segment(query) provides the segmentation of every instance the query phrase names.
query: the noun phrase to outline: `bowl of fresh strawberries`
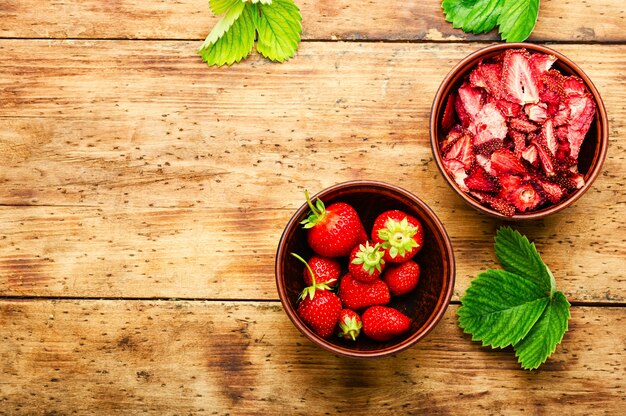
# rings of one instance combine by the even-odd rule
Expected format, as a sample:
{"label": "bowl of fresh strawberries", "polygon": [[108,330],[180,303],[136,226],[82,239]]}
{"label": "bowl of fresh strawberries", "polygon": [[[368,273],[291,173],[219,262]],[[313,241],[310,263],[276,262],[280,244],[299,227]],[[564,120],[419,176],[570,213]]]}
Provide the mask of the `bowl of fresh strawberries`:
{"label": "bowl of fresh strawberries", "polygon": [[541,45],[525,43],[495,44],[472,53],[456,65],[445,78],[435,96],[430,117],[430,138],[435,161],[449,185],[471,206],[494,217],[513,220],[536,219],[558,212],[572,204],[586,192],[601,171],[608,147],[608,119],[601,97],[588,76],[572,61],[558,52]]}
{"label": "bowl of fresh strawberries", "polygon": [[455,275],[455,263],[451,244],[443,225],[429,207],[417,197],[404,189],[385,183],[369,181],[353,181],[335,185],[312,196],[305,192],[302,205],[290,219],[281,237],[277,251],[275,269],[277,288],[283,308],[297,329],[315,344],[338,355],[353,357],[379,357],[399,352],[415,344],[434,328],[443,316],[452,294]]}

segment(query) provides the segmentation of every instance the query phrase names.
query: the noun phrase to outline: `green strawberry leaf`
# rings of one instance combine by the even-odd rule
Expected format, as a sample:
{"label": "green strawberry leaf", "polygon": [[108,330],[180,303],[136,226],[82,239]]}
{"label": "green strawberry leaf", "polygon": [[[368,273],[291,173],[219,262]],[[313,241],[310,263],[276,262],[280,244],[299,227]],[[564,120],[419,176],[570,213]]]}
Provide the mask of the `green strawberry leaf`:
{"label": "green strawberry leaf", "polygon": [[261,13],[255,13],[255,24],[258,34],[257,51],[267,58],[274,61],[282,62],[294,56],[301,38],[300,37],[302,30],[301,22],[302,18],[299,9],[292,0],[273,0],[271,5],[263,4],[257,5]]}
{"label": "green strawberry leaf", "polygon": [[454,28],[461,29],[467,33],[478,34],[488,32],[498,24],[502,39],[508,42],[521,42],[530,36],[535,26],[538,15],[539,5],[539,0],[442,0],[442,7],[447,21],[452,23]]}
{"label": "green strawberry leaf", "polygon": [[548,295],[554,291],[554,279],[536,249],[534,243],[530,243],[528,239],[517,231],[507,227],[502,227],[498,230],[495,240],[495,253],[505,270],[518,275],[537,284],[545,292],[544,296]]}
{"label": "green strawberry leaf", "polygon": [[535,26],[537,20],[540,0],[505,0],[505,4],[498,20],[499,31],[503,39],[509,42],[521,42],[528,38],[532,32]]}
{"label": "green strawberry leaf", "polygon": [[245,3],[240,0],[209,0],[209,6],[214,15],[219,15],[224,13],[230,9],[234,5],[238,3]]}
{"label": "green strawberry leaf", "polygon": [[561,342],[565,332],[568,330],[568,323],[570,316],[570,305],[562,292],[555,292],[540,318],[525,337],[520,341],[514,345],[515,352],[523,369],[537,369],[555,350],[557,345]]}
{"label": "green strawberry leaf", "polygon": [[465,295],[461,300],[462,304],[457,313],[459,317],[459,323],[465,332],[472,335],[472,340],[481,340],[484,346],[488,345],[494,348],[501,348],[515,344],[525,337],[542,314],[549,300],[542,289],[533,282],[511,273],[500,270],[489,270],[480,274],[472,282]]}
{"label": "green strawberry leaf", "polygon": [[211,48],[209,47],[214,44],[230,29],[233,24],[240,16],[245,8],[246,4],[240,0],[236,0],[226,12],[226,13],[218,22],[206,38],[200,50]]}
{"label": "green strawberry leaf", "polygon": [[[255,30],[252,12],[253,6],[244,3],[244,7],[237,19],[233,21],[231,26],[213,43],[205,43],[198,52],[209,66],[214,65],[220,66],[226,64],[230,65],[243,59],[251,52],[254,44]],[[212,32],[207,39],[211,38]]]}
{"label": "green strawberry leaf", "polygon": [[447,21],[452,23],[454,28],[459,28],[467,32],[477,34],[488,32],[494,28],[497,23],[503,1],[501,0],[443,0],[442,5]]}

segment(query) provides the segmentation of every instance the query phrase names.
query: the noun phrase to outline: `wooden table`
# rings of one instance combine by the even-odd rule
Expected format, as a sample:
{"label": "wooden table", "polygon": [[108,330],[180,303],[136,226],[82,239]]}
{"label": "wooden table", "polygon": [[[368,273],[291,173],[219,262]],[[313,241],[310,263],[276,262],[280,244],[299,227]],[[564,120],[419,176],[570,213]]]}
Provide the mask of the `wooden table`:
{"label": "wooden table", "polygon": [[[255,55],[231,68],[207,68],[194,52],[215,22],[205,1],[4,0],[0,8],[0,414],[49,415],[90,414],[382,414],[626,414],[626,123],[626,17],[622,0],[542,1],[537,26],[529,42],[545,43],[579,63],[603,96],[610,122],[610,147],[603,171],[588,193],[570,209],[545,220],[513,225],[536,243],[572,305],[570,329],[554,354],[538,371],[521,371],[512,351],[483,348],[461,332],[455,320],[460,298],[477,272],[497,266],[491,241],[501,222],[476,213],[451,192],[434,163],[429,143],[428,119],[434,91],[455,63],[471,52],[499,40],[496,33],[469,37],[445,22],[438,2],[397,1],[298,0],[304,19],[303,41],[296,59],[276,65]],[[274,259],[278,239],[291,214],[303,203],[303,188],[316,192],[332,184],[355,179],[381,180],[409,189],[431,206],[447,228],[456,253],[457,279],[452,302],[441,324],[418,345],[393,357],[372,361],[341,359],[317,348],[295,329],[280,306],[275,288]]]}

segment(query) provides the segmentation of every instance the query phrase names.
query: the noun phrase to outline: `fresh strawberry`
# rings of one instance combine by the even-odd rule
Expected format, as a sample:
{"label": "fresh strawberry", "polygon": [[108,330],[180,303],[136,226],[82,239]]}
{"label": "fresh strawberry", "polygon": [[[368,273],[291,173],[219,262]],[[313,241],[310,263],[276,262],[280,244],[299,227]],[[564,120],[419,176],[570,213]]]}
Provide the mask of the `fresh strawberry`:
{"label": "fresh strawberry", "polygon": [[404,295],[412,291],[417,286],[420,275],[420,267],[414,260],[408,260],[398,264],[391,264],[385,271],[383,275],[383,280],[387,283],[390,292],[392,296],[399,296]]}
{"label": "fresh strawberry", "polygon": [[411,324],[411,319],[397,310],[392,308],[381,306],[372,306],[364,312],[362,316],[363,326],[363,331],[366,336],[375,341],[384,342],[396,337],[409,331]]}
{"label": "fresh strawberry", "polygon": [[319,197],[315,205],[311,201],[306,190],[305,194],[311,213],[308,218],[301,222],[307,230],[307,241],[312,250],[318,255],[326,257],[339,257],[348,256],[353,248],[357,245],[363,243],[367,240],[367,235],[359,216],[352,206],[343,202],[338,202],[326,207]]}
{"label": "fresh strawberry", "polygon": [[415,255],[423,246],[424,232],[422,225],[416,218],[398,210],[390,210],[379,215],[374,222],[372,233],[372,240],[376,243],[380,243],[382,247],[386,250],[384,258],[386,262],[398,263],[409,259]]}
{"label": "fresh strawberry", "polygon": [[473,167],[465,181],[466,186],[471,190],[475,191],[494,192],[499,190],[498,179],[488,174],[483,167],[477,164]]}
{"label": "fresh strawberry", "polygon": [[297,312],[301,319],[318,335],[323,338],[329,338],[334,332],[342,307],[342,303],[338,296],[328,290],[321,289],[314,284],[312,287],[307,287],[301,296],[301,301],[298,307]]}
{"label": "fresh strawberry", "polygon": [[448,132],[452,129],[454,122],[454,105],[456,98],[456,93],[451,93],[447,99],[442,118],[441,125],[444,132]]}
{"label": "fresh strawberry", "polygon": [[522,49],[515,50],[510,49],[504,52],[503,63],[503,82],[504,92],[508,100],[523,105],[529,103],[537,103],[539,100],[539,92],[540,88],[539,81],[535,72],[532,68],[529,60],[530,56],[526,50]]}
{"label": "fresh strawberry", "polygon": [[383,258],[385,253],[380,244],[370,245],[368,241],[364,244],[366,245],[360,244],[353,249],[350,255],[348,265],[348,269],[352,277],[357,280],[364,282],[370,282],[379,278],[381,273],[385,266],[385,262]]}
{"label": "fresh strawberry", "polygon": [[330,287],[334,287],[338,282],[339,278],[341,275],[341,265],[336,259],[313,255],[308,262],[295,253],[290,253],[296,258],[306,265],[303,272],[303,276],[306,286],[311,286],[316,282],[319,284],[326,284]]}
{"label": "fresh strawberry", "polygon": [[361,319],[357,313],[349,309],[344,309],[340,312],[338,323],[339,329],[338,336],[342,338],[355,341],[360,334],[362,327],[362,323]]}
{"label": "fresh strawberry", "polygon": [[502,149],[500,150],[496,150],[491,156],[491,165],[492,169],[500,174],[526,175],[527,171],[525,167],[515,155],[511,150]]}
{"label": "fresh strawberry", "polygon": [[338,293],[344,308],[355,310],[363,309],[373,305],[386,305],[390,300],[390,294],[389,289],[386,283],[379,279],[366,283],[353,279],[349,272],[341,278]]}

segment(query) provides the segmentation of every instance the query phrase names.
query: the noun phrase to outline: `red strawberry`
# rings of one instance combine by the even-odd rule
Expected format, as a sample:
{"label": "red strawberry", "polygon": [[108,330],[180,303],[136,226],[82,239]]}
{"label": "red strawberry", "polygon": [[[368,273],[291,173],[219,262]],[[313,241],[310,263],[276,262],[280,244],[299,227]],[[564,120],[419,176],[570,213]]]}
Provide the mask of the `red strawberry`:
{"label": "red strawberry", "polygon": [[486,103],[474,117],[472,122],[468,128],[474,135],[473,143],[477,146],[486,143],[495,139],[503,139],[506,137],[508,130],[505,120],[502,114],[495,104],[491,103]]}
{"label": "red strawberry", "polygon": [[447,159],[454,159],[459,161],[463,163],[465,169],[469,169],[473,163],[474,159],[474,153],[472,143],[473,143],[472,136],[468,131],[464,131],[462,135],[450,146],[449,150],[445,153],[444,158]]}
{"label": "red strawberry", "polygon": [[411,320],[405,315],[395,309],[382,306],[372,306],[362,315],[363,327],[363,331],[365,335],[373,340],[381,342],[387,341],[408,331],[411,325]]}
{"label": "red strawberry", "polygon": [[390,210],[379,215],[375,220],[372,231],[372,240],[376,243],[380,243],[386,251],[384,259],[387,262],[399,263],[409,259],[415,255],[422,248],[424,237],[424,230],[419,220],[399,210]]}
{"label": "red strawberry", "polygon": [[341,264],[335,259],[315,255],[310,258],[308,262],[298,255],[294,253],[290,253],[299,260],[304,263],[305,267],[303,274],[304,281],[307,286],[311,286],[316,282],[319,284],[325,283],[330,287],[334,287],[337,283],[341,274]]}
{"label": "red strawberry", "polygon": [[379,279],[372,282],[366,283],[353,279],[349,272],[341,279],[338,293],[344,307],[349,309],[356,310],[362,309],[374,305],[384,305],[390,302],[390,294],[389,289],[386,283]]}
{"label": "red strawberry", "polygon": [[420,268],[418,264],[412,260],[406,260],[408,261],[398,264],[392,264],[388,267],[383,275],[383,279],[388,285],[391,295],[396,296],[400,296],[411,292],[417,285],[420,275]]}
{"label": "red strawberry", "polygon": [[476,198],[479,201],[484,204],[492,207],[493,209],[506,216],[513,216],[515,213],[515,206],[505,201],[501,198],[493,196],[487,193],[479,192],[471,192],[470,194]]}
{"label": "red strawberry", "polygon": [[340,313],[338,322],[339,330],[338,336],[346,339],[355,341],[360,334],[362,327],[362,323],[361,319],[357,313],[349,309],[343,309]]}
{"label": "red strawberry", "polygon": [[527,173],[527,170],[514,153],[510,151],[505,149],[497,150],[491,155],[491,168],[499,174],[506,174],[523,175]]}
{"label": "red strawberry", "polygon": [[465,183],[470,190],[477,191],[482,191],[491,192],[498,191],[499,187],[498,182],[496,178],[488,174],[483,167],[479,165],[475,165],[469,173],[468,177],[465,179]]}
{"label": "red strawberry", "polygon": [[340,257],[349,255],[353,247],[367,240],[367,235],[360,219],[353,207],[346,203],[342,202],[338,202],[326,207],[318,197],[315,207],[309,198],[308,193],[305,191],[307,202],[311,210],[311,213],[308,218],[301,222],[307,230],[307,242],[316,254],[326,257]]}
{"label": "red strawberry", "polygon": [[536,72],[531,68],[531,64],[529,60],[530,56],[527,51],[523,49],[515,50],[510,49],[504,52],[503,63],[503,84],[505,95],[510,101],[523,105],[529,103],[537,103],[539,99],[540,84],[538,80]]}
{"label": "red strawberry", "polygon": [[499,194],[500,197],[509,204],[514,206],[518,212],[522,212],[531,211],[543,202],[541,195],[536,190],[529,181],[523,179],[518,176],[512,175],[505,175],[500,177],[500,182],[502,186],[502,189]]}
{"label": "red strawberry", "polygon": [[527,119],[525,115],[520,116],[509,120],[509,125],[511,129],[526,133],[535,132],[539,127]]}
{"label": "red strawberry", "polygon": [[460,188],[462,190],[467,192],[469,190],[465,184],[464,180],[467,176],[463,163],[457,160],[453,159],[444,159],[442,162],[446,171],[449,175],[456,183]]}
{"label": "red strawberry", "polygon": [[327,290],[306,288],[301,297],[301,302],[298,307],[297,312],[301,319],[318,335],[323,338],[329,338],[334,332],[342,307],[341,301],[337,295]]}
{"label": "red strawberry", "polygon": [[442,118],[441,125],[444,131],[447,132],[451,130],[453,126],[454,120],[454,103],[456,99],[456,95],[452,92],[447,99]]}
{"label": "red strawberry", "polygon": [[470,74],[469,79],[472,87],[485,89],[487,93],[494,97],[499,98],[502,94],[502,81],[501,83],[502,75],[502,63],[485,63],[481,62],[477,66]]}
{"label": "red strawberry", "polygon": [[383,258],[385,253],[380,244],[376,244],[372,246],[367,241],[365,245],[361,244],[355,247],[351,253],[348,265],[348,269],[352,277],[357,280],[364,282],[370,282],[378,279],[385,265],[385,262]]}

